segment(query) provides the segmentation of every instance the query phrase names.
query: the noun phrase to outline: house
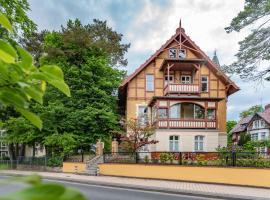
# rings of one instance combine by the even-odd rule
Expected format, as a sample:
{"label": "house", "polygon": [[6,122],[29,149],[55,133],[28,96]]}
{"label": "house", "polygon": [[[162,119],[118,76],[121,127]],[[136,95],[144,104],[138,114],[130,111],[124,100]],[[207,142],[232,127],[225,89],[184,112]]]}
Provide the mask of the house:
{"label": "house", "polygon": [[[246,117],[239,121],[237,125],[231,131],[233,143],[237,144],[240,138],[240,134],[243,133],[250,134],[251,138],[251,140],[255,141],[264,140],[269,140],[270,136],[270,104],[268,104],[267,106],[266,104],[264,111],[262,112],[258,112],[251,116]],[[262,153],[268,152],[267,148],[265,147],[260,147],[259,151]]]}
{"label": "house", "polygon": [[[46,155],[45,147],[44,146],[37,143],[35,145],[35,149],[32,148],[34,147],[27,145],[25,145],[24,150],[24,156],[27,157],[42,157]],[[5,129],[0,129],[0,158],[6,157],[10,157],[10,155],[8,145],[5,141],[6,131]],[[20,145],[18,145],[19,149],[23,147]]]}
{"label": "house", "polygon": [[185,32],[181,25],[176,30],[175,34],[168,40],[147,60],[133,73],[125,79],[119,88],[119,108],[122,115],[125,119],[137,119],[140,124],[144,124],[149,122],[155,125],[155,132],[152,138],[160,142],[149,147],[149,151],[215,151],[218,146],[227,146],[226,121],[227,99],[229,95],[233,94],[239,90],[238,86],[233,82],[221,71],[220,67],[205,54]]}

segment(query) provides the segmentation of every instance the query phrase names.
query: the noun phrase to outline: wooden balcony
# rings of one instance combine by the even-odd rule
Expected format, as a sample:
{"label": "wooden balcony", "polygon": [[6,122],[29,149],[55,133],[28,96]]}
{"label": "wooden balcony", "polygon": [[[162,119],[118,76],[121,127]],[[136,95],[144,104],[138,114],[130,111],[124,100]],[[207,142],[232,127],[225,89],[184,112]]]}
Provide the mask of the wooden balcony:
{"label": "wooden balcony", "polygon": [[196,94],[200,93],[199,85],[197,84],[179,84],[171,83],[167,85],[166,85],[164,89],[164,93],[165,95],[172,94],[182,94],[180,93],[187,94]]}
{"label": "wooden balcony", "polygon": [[216,120],[202,119],[158,119],[156,122],[157,129],[158,128],[169,128],[173,129],[184,128],[191,129],[189,128],[196,129],[215,129],[217,125],[216,124]]}

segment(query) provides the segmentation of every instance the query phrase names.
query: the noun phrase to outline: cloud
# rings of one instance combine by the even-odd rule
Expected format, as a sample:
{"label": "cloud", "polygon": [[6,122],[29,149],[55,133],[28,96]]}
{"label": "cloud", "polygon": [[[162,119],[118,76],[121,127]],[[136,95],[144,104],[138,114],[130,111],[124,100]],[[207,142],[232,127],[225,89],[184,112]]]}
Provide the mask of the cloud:
{"label": "cloud", "polygon": [[[85,24],[90,22],[95,18],[106,20],[111,27],[124,35],[124,43],[131,43],[131,47],[127,55],[129,63],[127,69],[130,74],[173,35],[179,24],[179,19],[182,18],[182,24],[186,32],[197,45],[211,57],[216,48],[221,64],[229,64],[233,62],[239,47],[237,42],[244,38],[251,29],[246,29],[238,33],[233,33],[227,34],[224,29],[244,6],[244,0],[228,0],[224,1],[212,0],[134,0],[104,0],[100,1],[96,0],[82,0],[78,1],[68,0],[29,0],[30,6],[32,10],[29,14],[32,19],[38,24],[40,30],[47,29],[51,30],[56,29],[60,29],[60,25],[65,25],[67,20],[78,18]],[[270,93],[270,89],[269,82],[258,86],[253,82],[243,82],[237,77],[232,78],[242,90],[229,97],[228,106],[228,119],[237,119],[240,112],[253,105],[270,103],[270,97],[266,96]]]}

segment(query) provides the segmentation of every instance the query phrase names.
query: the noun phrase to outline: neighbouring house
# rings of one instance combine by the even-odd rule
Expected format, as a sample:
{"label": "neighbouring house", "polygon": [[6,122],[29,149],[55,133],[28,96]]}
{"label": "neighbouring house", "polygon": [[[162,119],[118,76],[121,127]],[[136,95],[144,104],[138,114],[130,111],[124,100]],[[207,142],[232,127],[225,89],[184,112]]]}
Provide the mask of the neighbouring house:
{"label": "neighbouring house", "polygon": [[[238,91],[238,86],[233,82],[221,71],[217,57],[212,61],[195,43],[185,32],[181,25],[176,30],[174,35],[133,73],[125,79],[119,88],[119,108],[122,115],[125,119],[136,119],[142,126],[146,123],[151,123],[155,125],[155,132],[152,138],[160,142],[149,146],[148,151],[215,151],[218,146],[227,146],[226,120],[227,100],[228,96]],[[146,40],[145,45],[148,45]]]}
{"label": "neighbouring house", "polygon": [[[26,145],[25,146],[23,151],[25,152],[23,153],[25,157],[41,157],[46,155],[45,147],[44,146],[37,143],[35,145],[35,150],[32,146]],[[6,131],[5,129],[0,129],[0,157],[10,157],[9,149],[8,145],[5,141]],[[18,147],[19,149],[23,147],[19,143]]]}
{"label": "neighbouring house", "polygon": [[0,156],[1,158],[6,157],[8,157],[9,156],[8,147],[7,143],[4,141],[5,133],[6,135],[5,130],[0,130]]}
{"label": "neighbouring house", "polygon": [[[231,130],[232,138],[234,144],[237,144],[240,138],[241,133],[243,133],[250,134],[251,138],[251,140],[255,141],[264,140],[269,140],[270,138],[270,104],[269,104],[265,106],[265,110],[262,112],[258,112],[251,116],[249,116],[240,120],[236,126]],[[257,150],[262,153],[269,152],[269,151],[270,150],[265,147],[261,147]]]}

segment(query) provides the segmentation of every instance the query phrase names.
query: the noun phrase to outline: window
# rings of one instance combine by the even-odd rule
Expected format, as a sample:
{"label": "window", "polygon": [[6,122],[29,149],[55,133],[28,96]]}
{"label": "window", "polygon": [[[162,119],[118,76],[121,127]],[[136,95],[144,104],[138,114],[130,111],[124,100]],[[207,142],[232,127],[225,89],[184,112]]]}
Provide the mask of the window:
{"label": "window", "polygon": [[147,74],[146,77],[146,91],[154,91],[154,75],[150,74]]}
{"label": "window", "polygon": [[164,83],[165,87],[168,83],[173,83],[173,76],[171,75],[168,76],[167,74],[164,78]]}
{"label": "window", "polygon": [[201,91],[204,92],[208,92],[208,76],[202,76],[201,79]]}
{"label": "window", "polygon": [[194,112],[195,110],[194,114],[194,118],[197,119],[204,119],[205,117],[205,109],[202,107],[198,105],[194,104]]}
{"label": "window", "polygon": [[258,133],[252,133],[251,136],[251,140],[253,141],[257,141],[258,139]]}
{"label": "window", "polygon": [[267,148],[265,147],[259,147],[258,149],[260,154],[266,155],[267,151]]}
{"label": "window", "polygon": [[159,108],[158,111],[158,118],[164,119],[162,118],[167,118],[167,109],[163,108]]}
{"label": "window", "polygon": [[8,154],[7,152],[1,152],[1,157],[5,157],[9,155]]}
{"label": "window", "polygon": [[253,127],[251,128],[255,129],[264,128],[265,126],[265,121],[261,120],[256,120],[254,121],[253,122]]}
{"label": "window", "polygon": [[181,104],[176,104],[170,107],[170,118],[175,119],[176,118],[180,118],[180,110]]}
{"label": "window", "polygon": [[195,151],[203,151],[204,149],[204,136],[195,136]]}
{"label": "window", "polygon": [[191,84],[191,76],[187,75],[183,75],[182,77],[181,75],[181,83],[184,84]]}
{"label": "window", "polygon": [[179,49],[178,58],[181,59],[185,59],[186,57],[186,49]]}
{"label": "window", "polygon": [[169,58],[176,58],[176,54],[177,52],[176,48],[170,48],[169,51]]}
{"label": "window", "polygon": [[146,125],[148,121],[147,116],[147,106],[141,105],[139,106],[138,107],[138,111],[137,116],[138,124],[142,125]]}
{"label": "window", "polygon": [[169,151],[179,151],[179,136],[170,136],[169,139]]}
{"label": "window", "polygon": [[216,119],[215,118],[215,109],[207,109],[207,119],[212,120]]}
{"label": "window", "polygon": [[266,140],[266,133],[265,132],[261,132],[260,137],[261,140]]}

